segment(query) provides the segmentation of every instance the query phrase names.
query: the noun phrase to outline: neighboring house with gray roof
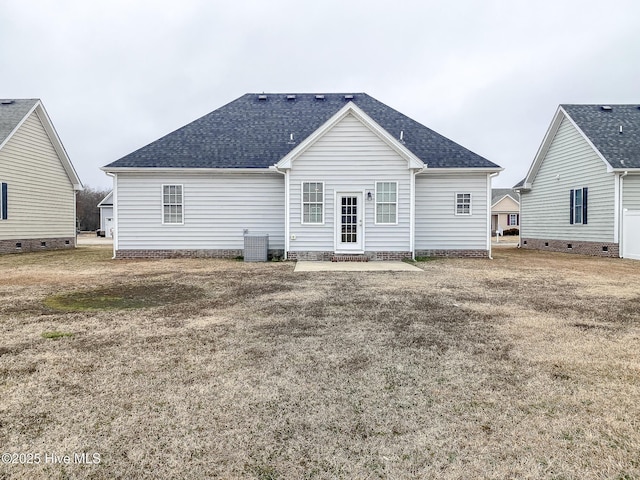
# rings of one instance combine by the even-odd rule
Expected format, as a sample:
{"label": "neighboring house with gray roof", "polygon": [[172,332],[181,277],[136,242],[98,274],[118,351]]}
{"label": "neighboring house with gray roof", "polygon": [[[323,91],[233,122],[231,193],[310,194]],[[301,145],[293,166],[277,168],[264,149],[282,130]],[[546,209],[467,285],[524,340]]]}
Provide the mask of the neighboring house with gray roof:
{"label": "neighboring house with gray roof", "polygon": [[503,169],[498,166],[363,93],[347,94],[247,94],[103,168],[114,180],[114,257],[229,256],[243,255],[243,234],[268,234],[270,253],[292,259],[328,260],[337,257],[372,259],[396,259],[427,255],[490,256],[491,177]]}
{"label": "neighboring house with gray roof", "polygon": [[520,196],[514,189],[492,188],[491,213],[491,226],[493,234],[507,230],[519,229],[519,216],[520,204],[519,202]]}
{"label": "neighboring house with gray roof", "polygon": [[640,259],[640,105],[560,105],[525,178],[516,188],[521,194],[521,247],[604,256]]}
{"label": "neighboring house with gray roof", "polygon": [[112,238],[113,236],[114,219],[113,198],[113,192],[109,192],[99,203],[98,206],[100,214],[100,227],[97,234],[106,238]]}
{"label": "neighboring house with gray roof", "polygon": [[74,247],[76,243],[76,191],[83,187],[41,101],[37,99],[0,99],[0,253],[17,253],[30,251]]}

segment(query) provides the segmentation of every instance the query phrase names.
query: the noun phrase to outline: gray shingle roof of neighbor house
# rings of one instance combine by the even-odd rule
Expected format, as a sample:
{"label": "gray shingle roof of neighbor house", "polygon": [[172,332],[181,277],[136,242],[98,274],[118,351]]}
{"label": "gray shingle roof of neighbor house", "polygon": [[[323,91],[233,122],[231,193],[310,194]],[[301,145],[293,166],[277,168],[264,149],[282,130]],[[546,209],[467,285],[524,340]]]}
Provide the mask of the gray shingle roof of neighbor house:
{"label": "gray shingle roof of neighbor house", "polygon": [[620,169],[629,168],[640,168],[640,105],[578,105],[568,104],[561,106],[573,120],[610,164],[614,168]]}
{"label": "gray shingle roof of neighbor house", "polygon": [[39,100],[37,99],[0,99],[0,144],[2,144]]}
{"label": "gray shingle roof of neighbor house", "polygon": [[396,139],[403,131],[403,145],[431,168],[491,168],[500,169],[500,167],[404,115],[364,93],[344,94],[253,94],[249,93],[108,165],[104,169],[123,168],[267,168],[274,165],[333,116],[351,100],[356,105]]}
{"label": "gray shingle roof of neighbor house", "polygon": [[512,197],[515,201],[520,202],[520,197],[518,193],[514,189],[502,188],[492,188],[492,198],[491,203],[494,204],[505,196],[508,195]]}

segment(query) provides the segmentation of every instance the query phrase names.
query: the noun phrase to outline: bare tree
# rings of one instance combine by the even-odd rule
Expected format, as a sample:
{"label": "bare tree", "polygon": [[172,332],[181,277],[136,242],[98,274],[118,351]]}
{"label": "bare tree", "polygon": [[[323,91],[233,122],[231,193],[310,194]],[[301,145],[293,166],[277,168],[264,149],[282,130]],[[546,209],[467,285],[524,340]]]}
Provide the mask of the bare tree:
{"label": "bare tree", "polygon": [[94,231],[100,229],[100,218],[99,209],[97,206],[104,197],[109,193],[110,189],[97,189],[87,186],[82,190],[77,192],[76,201],[76,212],[79,230],[86,231]]}

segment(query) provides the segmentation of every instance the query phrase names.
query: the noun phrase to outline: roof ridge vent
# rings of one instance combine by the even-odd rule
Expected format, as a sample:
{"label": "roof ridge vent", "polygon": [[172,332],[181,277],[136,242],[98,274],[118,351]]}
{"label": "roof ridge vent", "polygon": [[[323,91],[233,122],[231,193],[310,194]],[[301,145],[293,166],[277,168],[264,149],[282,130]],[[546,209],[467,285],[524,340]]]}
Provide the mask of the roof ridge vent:
{"label": "roof ridge vent", "polygon": [[609,105],[602,105],[601,108],[602,110],[607,111],[611,111],[612,109],[613,108]]}
{"label": "roof ridge vent", "polygon": [[0,104],[5,105],[9,105],[15,103],[15,101],[10,99],[0,100]]}
{"label": "roof ridge vent", "polygon": [[315,94],[315,99],[318,100],[325,100],[325,95],[321,94],[317,94],[316,96]]}

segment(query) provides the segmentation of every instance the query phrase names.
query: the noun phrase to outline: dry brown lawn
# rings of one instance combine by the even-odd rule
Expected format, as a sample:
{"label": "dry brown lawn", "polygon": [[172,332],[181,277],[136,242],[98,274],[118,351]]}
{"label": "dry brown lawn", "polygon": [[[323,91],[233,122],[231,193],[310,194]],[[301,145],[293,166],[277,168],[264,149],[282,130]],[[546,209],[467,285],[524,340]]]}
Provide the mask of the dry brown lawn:
{"label": "dry brown lawn", "polygon": [[494,260],[436,260],[419,264],[426,272],[294,273],[291,263],[250,264],[210,260],[112,261],[109,247],[83,247],[73,251],[0,256],[0,453],[0,478],[49,479],[78,478],[111,479],[163,478],[350,479],[459,478],[640,479],[640,262],[496,248]]}

